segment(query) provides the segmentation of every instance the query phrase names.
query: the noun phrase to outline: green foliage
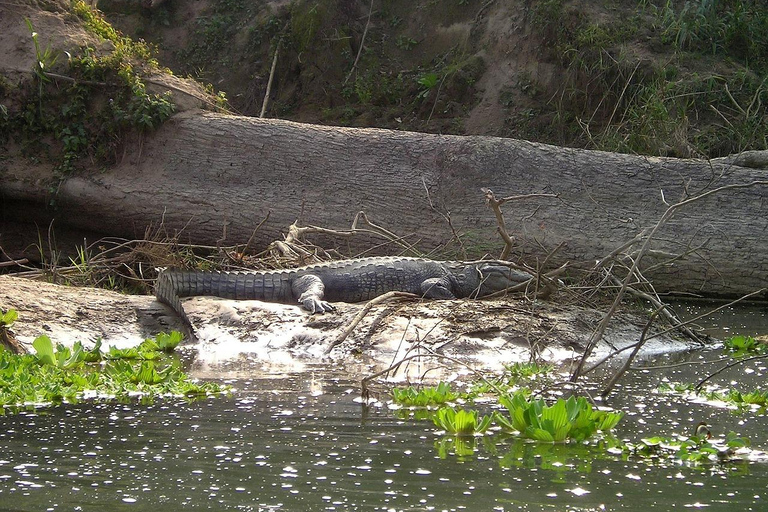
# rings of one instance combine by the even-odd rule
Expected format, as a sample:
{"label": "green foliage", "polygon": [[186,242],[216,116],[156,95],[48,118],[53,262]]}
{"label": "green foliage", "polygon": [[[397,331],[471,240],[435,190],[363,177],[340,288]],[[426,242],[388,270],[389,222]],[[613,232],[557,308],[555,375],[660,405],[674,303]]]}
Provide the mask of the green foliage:
{"label": "green foliage", "polygon": [[29,19],[25,17],[25,22],[31,34],[35,50],[36,58],[36,62],[33,70],[38,81],[39,87],[39,93],[40,99],[42,102],[43,85],[50,82],[50,78],[45,73],[53,67],[58,59],[58,53],[53,50],[49,43],[45,49],[41,49],[38,40],[38,33],[34,31],[33,25]]}
{"label": "green foliage", "polygon": [[[195,19],[195,28],[187,45],[178,51],[179,60],[184,63],[184,72],[191,72],[198,78],[211,79],[208,72],[212,66],[229,66],[233,64],[233,57],[230,46],[245,23],[252,18],[245,1],[215,0],[211,3],[208,13]],[[261,27],[252,31],[250,44],[254,49],[259,46],[265,37],[273,38],[279,29],[276,18],[272,17]]]}
{"label": "green foliage", "polygon": [[134,41],[130,38],[123,35],[115,29],[111,25],[101,14],[98,10],[94,10],[85,2],[81,0],[71,1],[71,9],[74,14],[83,21],[85,26],[89,31],[105,40],[112,42],[115,46],[115,52],[129,56],[152,67],[157,68],[159,63],[152,56],[157,52],[144,41]]}
{"label": "green foliage", "polygon": [[605,432],[613,429],[623,416],[621,412],[617,413],[595,410],[585,398],[571,396],[567,400],[559,399],[553,406],[548,406],[543,399],[531,400],[523,393],[518,393],[511,396],[501,396],[498,401],[508,409],[508,417],[496,412],[495,420],[505,430],[519,432],[522,436],[542,442],[564,442],[571,439],[579,442],[592,436],[599,432]]}
{"label": "green foliage", "polygon": [[[115,162],[123,134],[133,130],[142,132],[155,128],[172,114],[174,107],[169,93],[161,95],[148,93],[141,75],[147,70],[158,71],[157,62],[152,58],[153,50],[146,43],[133,41],[123,36],[108,24],[99,13],[80,1],[71,2],[70,11],[82,20],[85,27],[94,34],[113,43],[115,49],[100,57],[95,50],[85,47],[67,54],[67,62],[58,66],[72,81],[57,80],[55,84],[49,75],[57,61],[58,53],[50,47],[42,48],[30,21],[26,20],[31,33],[36,54],[35,74],[38,85],[35,98],[27,98],[24,106],[6,114],[2,124],[9,134],[19,141],[24,151],[37,157],[46,156],[54,162],[57,177],[62,180],[76,169],[78,162],[86,155],[104,163]],[[52,190],[55,194],[59,183],[52,183]],[[53,139],[59,144],[50,144]]]}
{"label": "green foliage", "polygon": [[534,362],[517,362],[509,365],[505,365],[505,374],[509,376],[509,380],[517,382],[517,381],[530,379],[537,377],[549,375],[554,370],[554,366],[550,364]]}
{"label": "green foliage", "polygon": [[431,90],[435,88],[438,85],[440,77],[435,73],[428,73],[421,76],[416,82],[421,86],[421,90],[417,96],[418,98],[423,99],[429,95]]}
{"label": "green foliage", "polygon": [[160,333],[156,336],[155,340],[157,344],[159,350],[166,352],[173,352],[175,349],[183,339],[183,335],[177,331],[173,331],[170,333]]}
{"label": "green foliage", "polygon": [[417,41],[412,38],[403,35],[399,35],[395,40],[395,45],[400,49],[406,51],[410,51],[418,45],[418,41]]}
{"label": "green foliage", "polygon": [[434,405],[441,405],[454,401],[458,398],[457,394],[452,392],[449,383],[441,382],[435,387],[427,387],[417,390],[411,386],[407,388],[394,388],[392,391],[393,400],[397,403],[406,406],[424,407]]}
{"label": "green foliage", "polygon": [[721,54],[733,57],[757,67],[765,66],[768,62],[768,8],[763,0],[698,0],[686,1],[679,10],[672,0],[667,0],[663,6],[651,9],[660,27],[663,40],[681,50],[692,50],[715,55]]}
{"label": "green foliage", "polygon": [[4,313],[0,314],[0,327],[10,327],[18,318],[18,313],[15,309],[10,309]]}
{"label": "green foliage", "polygon": [[[553,100],[533,116],[524,116],[526,105],[516,105],[508,92],[500,98],[510,110],[510,135],[559,144],[584,146],[607,151],[683,157],[701,156],[718,157],[749,149],[768,149],[768,110],[768,4],[760,0],[669,0],[641,2],[633,15],[596,18],[559,0],[545,0],[531,8],[532,21],[541,31],[553,58],[558,58],[567,69],[562,86],[550,96]],[[643,46],[653,53],[639,52],[637,40],[641,37]],[[717,67],[710,55],[718,55],[725,64]],[[551,19],[559,19],[562,23],[552,24]]]}
{"label": "green foliage", "polygon": [[660,436],[642,439],[638,444],[627,443],[620,449],[626,454],[643,458],[669,458],[687,463],[696,464],[710,462],[726,462],[730,460],[736,455],[738,450],[749,446],[749,440],[738,436],[735,432],[730,432],[723,442],[708,439],[707,436],[700,436],[694,435],[690,437],[672,438]]}
{"label": "green foliage", "polygon": [[160,340],[148,339],[135,350],[139,360],[117,358],[118,352],[113,350],[103,359],[100,340],[91,350],[85,350],[79,341],[71,348],[55,344],[46,336],[40,336],[33,342],[34,354],[16,355],[4,350],[0,354],[0,413],[31,405],[73,403],[88,397],[125,400],[133,396],[140,396],[147,401],[162,396],[184,396],[192,398],[223,392],[223,387],[212,383],[195,383],[183,372],[177,359],[167,356],[163,359],[157,349],[162,345],[167,347],[181,337],[178,332],[160,336]]}
{"label": "green foliage", "polygon": [[768,345],[760,342],[749,336],[737,335],[724,340],[724,350],[735,358],[740,358],[753,355],[765,354],[768,350]]}
{"label": "green foliage", "polygon": [[470,411],[463,409],[456,410],[450,407],[443,407],[436,412],[432,419],[433,423],[439,428],[451,434],[458,436],[470,436],[485,432],[490,425],[493,418],[489,415],[479,417],[477,411]]}
{"label": "green foliage", "polygon": [[551,365],[534,362],[517,362],[505,366],[505,370],[497,379],[477,381],[472,384],[468,392],[463,395],[465,399],[471,401],[481,395],[489,393],[498,394],[502,393],[511,394],[520,393],[528,395],[531,393],[526,389],[520,389],[520,383],[527,383],[538,378],[547,378],[555,368]]}

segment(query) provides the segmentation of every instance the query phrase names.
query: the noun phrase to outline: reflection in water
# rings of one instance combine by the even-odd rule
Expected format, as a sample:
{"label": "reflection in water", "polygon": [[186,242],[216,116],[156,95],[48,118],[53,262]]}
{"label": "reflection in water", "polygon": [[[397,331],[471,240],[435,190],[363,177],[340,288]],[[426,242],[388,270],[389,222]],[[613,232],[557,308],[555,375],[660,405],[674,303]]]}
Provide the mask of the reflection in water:
{"label": "reflection in water", "polygon": [[[0,511],[81,510],[117,511],[130,510],[302,510],[667,510],[705,507],[709,510],[767,510],[768,465],[749,463],[688,466],[669,460],[641,460],[610,454],[595,446],[542,445],[496,435],[459,440],[437,436],[431,422],[401,419],[384,407],[365,410],[356,402],[357,384],[341,379],[320,382],[306,374],[258,380],[254,369],[239,369],[234,397],[191,403],[166,401],[150,405],[85,403],[0,417]],[[743,414],[653,391],[663,379],[693,383],[716,367],[702,362],[716,358],[719,353],[690,353],[692,365],[630,372],[606,405],[628,412],[615,432],[618,438],[636,442],[643,437],[684,433],[704,419],[717,435],[733,430],[752,440],[754,448],[768,449],[764,415]],[[766,362],[754,360],[748,368],[736,368],[717,377],[721,385],[748,390],[765,385]],[[664,360],[641,362],[651,366]]]}
{"label": "reflection in water", "polygon": [[[0,417],[0,510],[143,510],[149,507],[166,509],[265,510],[632,510],[706,505],[715,510],[764,510],[768,466],[744,464],[690,467],[637,460],[624,460],[593,447],[540,445],[494,435],[460,442],[435,436],[431,423],[399,420],[384,408],[370,409],[365,416],[351,391],[339,383],[330,383],[322,396],[308,393],[310,382],[299,377],[284,384],[281,392],[257,392],[276,383],[252,381],[234,397],[195,403],[159,403],[151,406],[82,404]],[[666,395],[645,396],[630,382],[619,399],[631,413],[616,434],[628,438],[678,431],[705,414],[715,430],[727,423],[764,446],[757,433],[763,431],[764,418],[733,418],[727,410],[713,412]],[[650,376],[639,375],[644,390]]]}

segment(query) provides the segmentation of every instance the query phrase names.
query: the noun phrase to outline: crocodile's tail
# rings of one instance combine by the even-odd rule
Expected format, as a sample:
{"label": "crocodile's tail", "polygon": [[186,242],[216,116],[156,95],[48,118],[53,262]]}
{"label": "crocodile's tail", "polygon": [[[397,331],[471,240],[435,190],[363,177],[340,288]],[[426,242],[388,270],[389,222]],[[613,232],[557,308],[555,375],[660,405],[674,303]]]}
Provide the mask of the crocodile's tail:
{"label": "crocodile's tail", "polygon": [[190,320],[182,306],[178,292],[177,283],[178,272],[161,269],[159,272],[155,288],[155,297],[161,302],[171,307],[180,317],[189,331],[190,335],[194,337],[194,329]]}
{"label": "crocodile's tail", "polygon": [[156,285],[155,292],[157,299],[173,308],[192,331],[192,325],[182,306],[180,298],[194,296],[213,296],[227,299],[244,300],[263,300],[277,302],[294,302],[291,289],[291,278],[294,273],[287,271],[279,272],[230,272],[167,270],[163,269],[159,273]]}

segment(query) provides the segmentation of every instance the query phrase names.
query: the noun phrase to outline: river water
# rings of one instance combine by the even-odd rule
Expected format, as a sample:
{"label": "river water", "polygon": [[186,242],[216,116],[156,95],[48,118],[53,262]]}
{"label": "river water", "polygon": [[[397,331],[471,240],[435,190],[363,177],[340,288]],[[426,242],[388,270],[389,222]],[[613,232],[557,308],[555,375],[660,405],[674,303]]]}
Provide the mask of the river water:
{"label": "river water", "polygon": [[[309,510],[527,510],[531,511],[598,510],[768,510],[768,462],[741,462],[692,466],[669,460],[650,461],[609,454],[600,449],[532,444],[496,435],[478,438],[474,455],[461,457],[425,421],[403,420],[383,403],[365,407],[359,399],[359,382],[349,380],[343,368],[317,367],[315,375],[326,375],[322,381],[314,378],[311,370],[295,374],[265,374],[261,367],[242,364],[231,384],[237,389],[231,396],[190,403],[176,400],[159,401],[152,405],[87,403],[49,408],[0,417],[0,511],[81,510],[85,511],[182,510],[304,511]],[[662,380],[693,382],[723,363],[703,364],[721,357],[717,350],[684,355],[692,363],[675,367],[666,357],[643,363],[673,367],[630,372],[606,404],[628,412],[616,430],[617,437],[636,442],[642,437],[688,432],[698,421],[707,421],[716,435],[732,430],[751,440],[753,448],[768,450],[766,416],[735,411],[654,391]],[[737,385],[744,390],[765,387],[766,363],[760,360],[721,374],[715,381],[724,386]],[[763,322],[766,312],[756,314]]]}

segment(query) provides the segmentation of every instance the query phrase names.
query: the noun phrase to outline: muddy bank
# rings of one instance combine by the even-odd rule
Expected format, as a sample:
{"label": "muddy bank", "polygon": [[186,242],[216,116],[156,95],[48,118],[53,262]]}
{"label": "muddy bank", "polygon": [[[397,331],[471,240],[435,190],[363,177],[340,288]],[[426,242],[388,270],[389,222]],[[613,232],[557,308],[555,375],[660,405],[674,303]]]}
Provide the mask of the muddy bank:
{"label": "muddy bank", "polygon": [[[528,361],[534,352],[540,360],[551,361],[567,369],[579,356],[602,315],[597,309],[566,304],[556,295],[549,301],[535,301],[519,298],[489,300],[423,301],[394,301],[374,306],[341,343],[335,344],[365,305],[339,303],[335,314],[310,315],[297,306],[250,301],[237,301],[206,297],[194,297],[182,301],[195,330],[196,340],[185,341],[184,349],[192,359],[196,375],[216,377],[233,374],[241,363],[248,362],[248,366],[260,365],[264,374],[308,370],[318,371],[317,363],[343,364],[350,375],[362,376],[387,367],[399,360],[419,353],[425,356],[404,366],[398,376],[413,378],[429,373],[435,376],[467,371],[472,368],[494,371],[514,362]],[[70,287],[0,275],[0,303],[4,309],[17,309],[20,318],[12,327],[17,339],[28,347],[37,335],[46,334],[56,342],[71,345],[78,340],[88,345],[101,337],[105,347],[135,345],[161,331],[184,330],[184,326],[174,313],[150,296],[130,296],[104,290]],[[624,313],[618,315],[606,334],[602,350],[634,343],[639,339],[646,319],[636,314]],[[663,335],[646,346],[646,353],[671,352],[688,349],[690,345]]]}

